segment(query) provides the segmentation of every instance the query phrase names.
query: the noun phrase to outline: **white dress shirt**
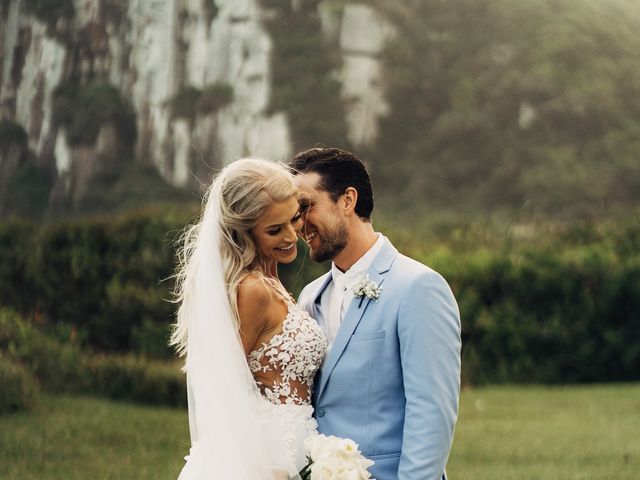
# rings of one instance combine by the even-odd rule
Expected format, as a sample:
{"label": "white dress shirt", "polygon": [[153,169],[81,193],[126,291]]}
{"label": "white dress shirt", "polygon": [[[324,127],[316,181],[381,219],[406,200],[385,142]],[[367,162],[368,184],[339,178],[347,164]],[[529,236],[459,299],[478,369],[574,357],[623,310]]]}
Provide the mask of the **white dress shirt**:
{"label": "white dress shirt", "polygon": [[374,259],[381,249],[384,243],[384,238],[380,233],[376,233],[378,239],[370,249],[353,265],[345,272],[340,271],[333,262],[331,267],[332,280],[326,288],[323,296],[328,299],[329,306],[325,318],[327,319],[325,327],[329,351],[332,346],[345,313],[353,296],[352,290],[369,268]]}

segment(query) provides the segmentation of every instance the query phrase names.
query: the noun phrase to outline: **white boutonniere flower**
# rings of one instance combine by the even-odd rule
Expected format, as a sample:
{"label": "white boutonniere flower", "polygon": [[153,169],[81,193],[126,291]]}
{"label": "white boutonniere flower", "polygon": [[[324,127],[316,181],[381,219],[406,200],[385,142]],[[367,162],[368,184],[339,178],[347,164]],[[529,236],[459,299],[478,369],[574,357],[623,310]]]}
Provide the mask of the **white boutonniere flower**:
{"label": "white boutonniere flower", "polygon": [[360,302],[357,308],[360,308],[365,298],[372,299],[377,301],[380,296],[382,291],[382,287],[374,282],[370,280],[369,275],[365,273],[360,279],[356,285],[353,289],[353,293],[355,297],[360,297]]}

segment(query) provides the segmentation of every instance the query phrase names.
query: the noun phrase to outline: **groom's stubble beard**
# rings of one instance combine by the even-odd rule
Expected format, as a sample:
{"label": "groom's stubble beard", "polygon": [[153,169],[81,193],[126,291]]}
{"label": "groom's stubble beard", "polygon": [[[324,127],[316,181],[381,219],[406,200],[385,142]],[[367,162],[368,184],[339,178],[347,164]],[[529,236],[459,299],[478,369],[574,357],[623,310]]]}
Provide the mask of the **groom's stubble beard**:
{"label": "groom's stubble beard", "polygon": [[345,248],[348,243],[348,237],[349,237],[347,228],[343,221],[340,221],[335,228],[322,234],[319,248],[316,250],[311,249],[311,257],[313,261],[320,263],[334,258]]}

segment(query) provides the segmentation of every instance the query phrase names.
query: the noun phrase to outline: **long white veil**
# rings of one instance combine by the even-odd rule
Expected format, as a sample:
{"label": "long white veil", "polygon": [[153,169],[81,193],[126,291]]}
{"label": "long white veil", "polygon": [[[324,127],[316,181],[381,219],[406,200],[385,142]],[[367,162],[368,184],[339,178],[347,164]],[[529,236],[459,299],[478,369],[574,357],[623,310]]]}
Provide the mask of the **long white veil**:
{"label": "long white veil", "polygon": [[260,419],[259,407],[261,399],[247,362],[230,307],[219,250],[221,230],[218,215],[219,206],[212,203],[220,197],[211,191],[207,203],[184,279],[184,290],[181,309],[187,320],[186,374],[187,378],[189,422],[192,446],[179,480],[223,479],[228,480],[273,480],[273,470],[278,467],[273,465],[274,449],[284,448],[274,444]]}

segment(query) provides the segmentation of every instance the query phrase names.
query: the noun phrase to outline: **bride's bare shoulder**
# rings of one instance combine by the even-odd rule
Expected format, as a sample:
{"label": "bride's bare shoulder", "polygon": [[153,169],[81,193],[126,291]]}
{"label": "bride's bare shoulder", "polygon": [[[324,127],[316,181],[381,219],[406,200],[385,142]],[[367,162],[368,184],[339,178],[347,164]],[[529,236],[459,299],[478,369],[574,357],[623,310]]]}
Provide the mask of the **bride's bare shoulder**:
{"label": "bride's bare shoulder", "polygon": [[240,325],[240,335],[244,349],[247,354],[254,348],[258,339],[269,323],[270,307],[273,301],[273,293],[267,284],[264,279],[254,274],[249,274],[240,280],[237,291],[237,302],[238,314]]}
{"label": "bride's bare shoulder", "polygon": [[273,301],[273,290],[267,283],[264,278],[254,273],[249,273],[242,278],[238,284],[237,295],[239,313],[243,313],[240,310],[244,308],[249,308],[253,310],[259,310],[263,308]]}

